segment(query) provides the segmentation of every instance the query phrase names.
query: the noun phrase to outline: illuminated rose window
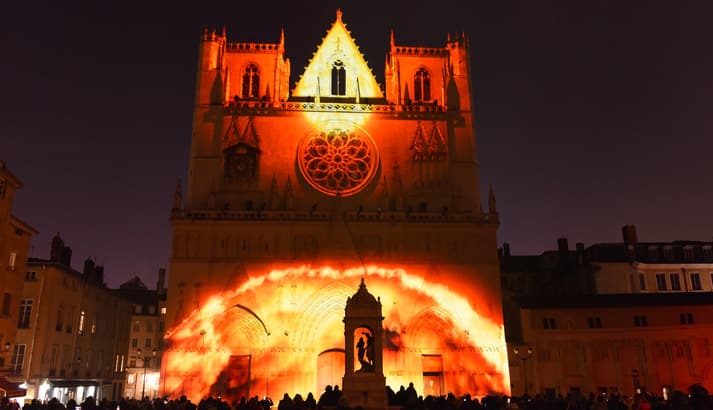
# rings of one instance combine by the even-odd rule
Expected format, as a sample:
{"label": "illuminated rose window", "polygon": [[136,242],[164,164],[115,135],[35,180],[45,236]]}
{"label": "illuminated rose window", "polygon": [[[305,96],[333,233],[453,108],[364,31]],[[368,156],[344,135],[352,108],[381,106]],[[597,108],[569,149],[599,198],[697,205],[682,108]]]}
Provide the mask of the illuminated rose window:
{"label": "illuminated rose window", "polygon": [[313,187],[325,194],[347,196],[357,193],[371,181],[376,171],[378,163],[378,153],[374,143],[368,135],[342,129],[333,129],[327,132],[321,132],[317,135],[310,135],[303,139],[298,148],[298,163],[303,176]]}

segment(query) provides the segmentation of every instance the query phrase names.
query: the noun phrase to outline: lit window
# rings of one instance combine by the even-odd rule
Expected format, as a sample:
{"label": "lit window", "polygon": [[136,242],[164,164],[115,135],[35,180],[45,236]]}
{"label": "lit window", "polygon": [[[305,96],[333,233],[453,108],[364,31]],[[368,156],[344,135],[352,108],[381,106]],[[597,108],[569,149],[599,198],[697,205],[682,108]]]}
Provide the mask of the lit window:
{"label": "lit window", "polygon": [[253,99],[258,98],[259,94],[259,74],[257,66],[253,64],[249,64],[246,68],[243,75],[242,92],[242,98],[247,99]]}
{"label": "lit window", "polygon": [[20,309],[18,321],[18,328],[25,329],[30,328],[30,322],[33,302],[32,299],[23,299],[20,305]]}
{"label": "lit window", "polygon": [[671,286],[671,290],[677,290],[675,291],[681,290],[681,285],[679,275],[678,273],[671,273],[670,276]]}
{"label": "lit window", "polygon": [[78,329],[80,335],[83,335],[84,331],[85,317],[85,311],[81,309],[80,313]]}
{"label": "lit window", "polygon": [[702,290],[702,284],[700,276],[700,274],[696,272],[690,274],[691,289],[694,290]]}
{"label": "lit window", "polygon": [[17,252],[15,251],[11,251],[10,253],[8,265],[8,269],[11,270],[15,270],[16,266],[17,256]]}
{"label": "lit window", "polygon": [[166,307],[161,307],[160,312],[163,316],[164,315],[167,313]]}
{"label": "lit window", "polygon": [[430,76],[428,72],[425,68],[421,67],[416,73],[414,77],[414,101],[427,101],[431,100],[430,81]]}
{"label": "lit window", "polygon": [[667,285],[666,278],[665,274],[661,273],[656,273],[657,290],[662,291],[666,291],[667,289]]}
{"label": "lit window", "polygon": [[345,68],[343,62],[338,60],[332,65],[331,76],[331,95],[342,96],[346,95],[346,73]]}

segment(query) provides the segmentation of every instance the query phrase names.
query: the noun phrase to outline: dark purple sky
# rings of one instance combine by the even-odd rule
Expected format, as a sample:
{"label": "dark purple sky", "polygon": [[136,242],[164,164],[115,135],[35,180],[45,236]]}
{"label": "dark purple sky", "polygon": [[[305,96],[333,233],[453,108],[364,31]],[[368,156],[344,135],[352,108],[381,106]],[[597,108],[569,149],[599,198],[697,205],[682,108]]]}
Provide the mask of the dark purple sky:
{"label": "dark purple sky", "polygon": [[79,269],[87,256],[105,265],[107,283],[113,287],[137,273],[152,287],[158,268],[168,265],[171,232],[168,217],[177,177],[185,180],[191,132],[191,119],[198,41],[204,26],[220,28],[225,23],[230,41],[276,42],[284,26],[294,83],[341,6],[346,23],[381,83],[390,27],[395,29],[397,44],[443,46],[447,32],[465,31],[470,37],[482,186],[494,185],[501,217],[499,240],[510,242],[513,254],[537,253],[555,246],[557,236],[586,243],[620,240],[622,224],[637,224],[640,241],[710,240],[713,235],[713,112],[713,2],[703,1],[438,1],[436,10],[415,1],[310,1],[196,2],[189,9],[180,2],[127,1],[11,2],[0,14],[3,55],[0,59],[0,157],[27,185],[17,195],[13,213],[42,232],[34,241],[34,257],[48,257],[50,239],[57,231],[74,250],[73,266]]}

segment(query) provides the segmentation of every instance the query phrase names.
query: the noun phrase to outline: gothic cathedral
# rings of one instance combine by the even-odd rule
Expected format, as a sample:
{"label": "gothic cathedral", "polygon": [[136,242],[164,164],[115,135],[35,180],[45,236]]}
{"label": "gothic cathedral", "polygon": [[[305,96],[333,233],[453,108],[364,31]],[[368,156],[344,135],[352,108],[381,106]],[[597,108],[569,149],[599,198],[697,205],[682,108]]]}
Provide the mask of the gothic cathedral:
{"label": "gothic cathedral", "polygon": [[[346,301],[365,279],[370,293],[379,298],[383,311],[382,336],[383,377],[394,390],[412,383],[421,395],[509,393],[510,387],[502,313],[496,237],[498,217],[492,191],[484,211],[481,202],[471,95],[468,42],[464,35],[449,37],[442,48],[397,45],[392,33],[385,68],[385,84],[378,83],[339,12],[295,86],[290,88],[291,64],[286,55],[284,34],[277,43],[244,43],[228,41],[225,33],[205,32],[200,45],[187,192],[177,187],[171,217],[173,238],[168,295],[166,343],[161,386],[165,395],[195,399],[213,395],[232,401],[244,396],[282,397],[283,393],[319,396],[327,385],[339,385],[347,372],[369,367],[366,353],[345,352],[344,316]],[[346,357],[356,362],[345,367]]]}

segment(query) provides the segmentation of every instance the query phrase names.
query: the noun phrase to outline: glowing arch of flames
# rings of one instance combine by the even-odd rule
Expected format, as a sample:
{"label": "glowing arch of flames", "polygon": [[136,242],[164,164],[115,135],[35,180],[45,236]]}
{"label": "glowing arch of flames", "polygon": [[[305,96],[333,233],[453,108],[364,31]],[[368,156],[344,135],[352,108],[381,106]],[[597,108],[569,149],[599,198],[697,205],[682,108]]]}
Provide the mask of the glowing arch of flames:
{"label": "glowing arch of flames", "polygon": [[[347,297],[354,293],[356,286],[351,279],[367,276],[369,289],[373,294],[381,297],[384,317],[385,337],[394,337],[393,344],[386,340],[385,363],[385,375],[390,360],[403,349],[420,343],[432,333],[437,340],[434,345],[472,352],[459,360],[459,370],[482,374],[480,382],[487,391],[509,392],[507,354],[501,318],[491,319],[476,311],[467,298],[448,287],[402,269],[373,266],[339,269],[302,266],[294,268],[272,270],[266,274],[249,277],[235,289],[211,296],[180,323],[166,333],[167,349],[164,355],[163,390],[168,395],[185,395],[197,399],[210,395],[232,355],[251,355],[252,367],[258,369],[249,377],[253,386],[264,385],[264,395],[281,396],[283,392],[304,393],[316,390],[316,370],[302,372],[290,382],[274,383],[271,378],[287,374],[297,366],[304,367],[305,356],[316,359],[319,352],[344,347],[342,318]],[[282,301],[268,291],[286,283],[299,283],[298,291]],[[264,295],[264,299],[255,310],[235,301],[252,298],[257,293]],[[469,392],[469,383],[462,381],[450,383],[451,390],[462,393]],[[386,381],[394,388],[412,381],[390,375]],[[478,362],[479,369],[464,369],[464,362]],[[293,351],[294,355],[284,354],[285,346],[292,346]]]}

